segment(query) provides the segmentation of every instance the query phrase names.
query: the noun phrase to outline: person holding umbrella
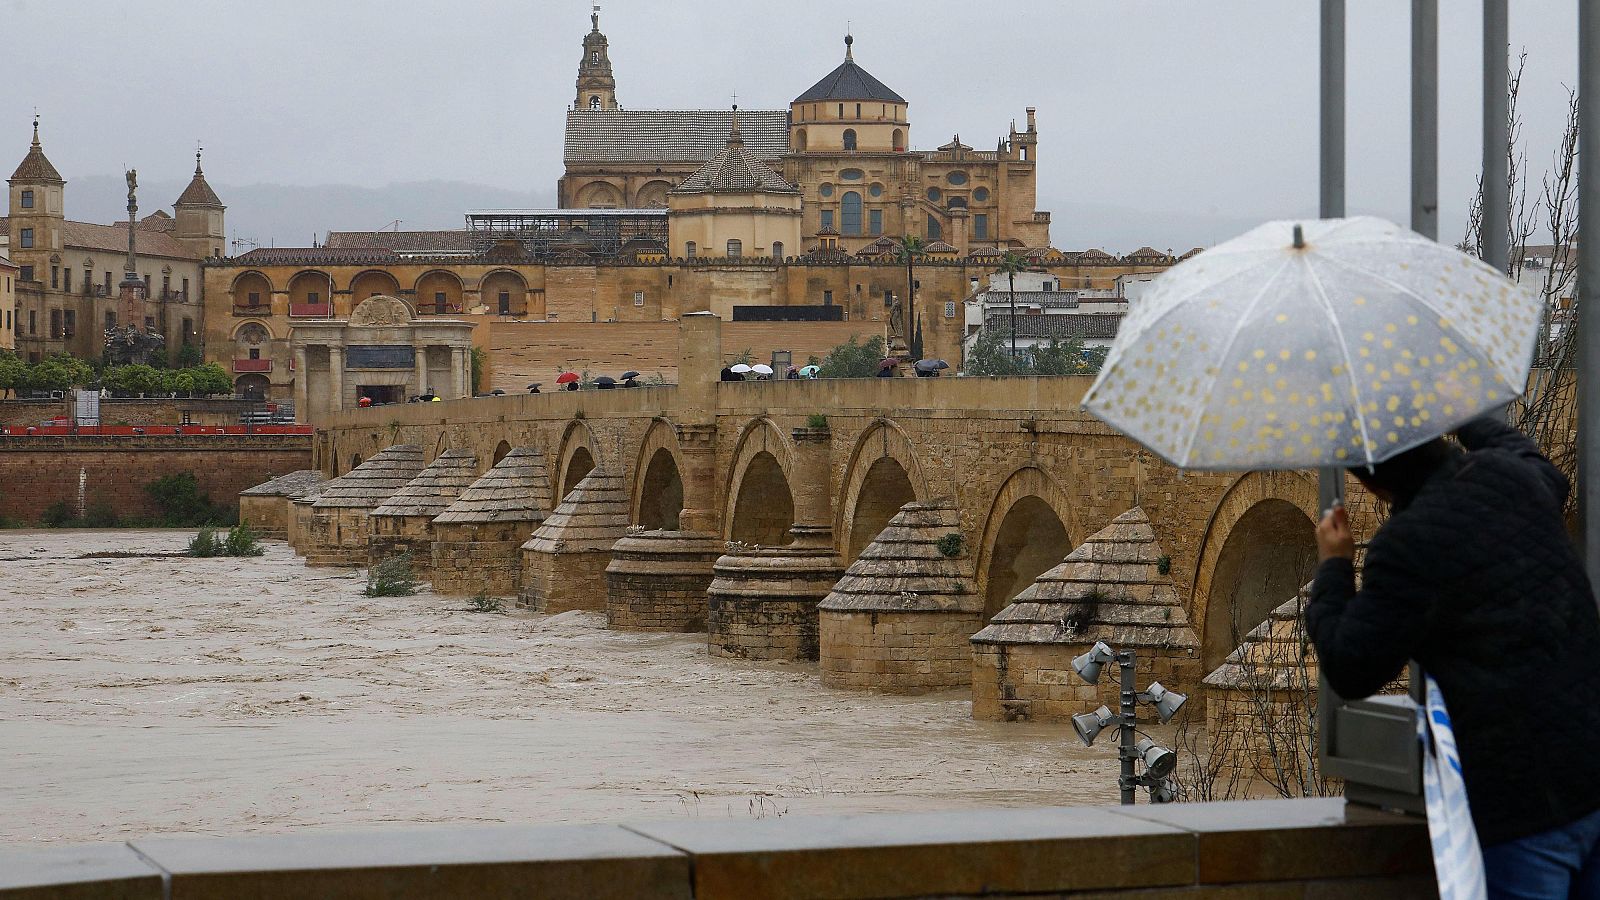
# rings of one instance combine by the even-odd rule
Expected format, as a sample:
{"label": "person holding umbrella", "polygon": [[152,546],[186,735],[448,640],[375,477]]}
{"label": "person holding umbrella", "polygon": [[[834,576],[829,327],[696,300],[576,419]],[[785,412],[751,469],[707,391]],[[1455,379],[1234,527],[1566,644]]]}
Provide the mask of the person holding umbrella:
{"label": "person holding umbrella", "polygon": [[[1532,745],[1577,761],[1600,754],[1600,712],[1589,699],[1600,695],[1600,611],[1562,519],[1570,485],[1529,439],[1504,424],[1503,409],[1525,386],[1543,302],[1482,262],[1380,219],[1354,218],[1307,223],[1272,222],[1171,268],[1130,312],[1084,405],[1180,467],[1232,470],[1330,468],[1350,472],[1391,509],[1368,546],[1359,591],[1354,567],[1355,545],[1343,507],[1325,510],[1317,529],[1319,562],[1305,619],[1321,671],[1339,696],[1355,700],[1379,691],[1415,659],[1425,670],[1427,718],[1420,719],[1432,831],[1449,836],[1444,864],[1485,874],[1490,897],[1600,897],[1600,784],[1586,777],[1560,777],[1555,759],[1533,758]],[[1461,811],[1441,786],[1456,779],[1465,788],[1467,811]],[[1442,879],[1463,876],[1436,863]]]}
{"label": "person holding umbrella", "polygon": [[630,370],[621,374],[622,384],[623,388],[635,388],[639,386],[636,380],[642,373],[632,370]]}
{"label": "person holding umbrella", "polygon": [[556,379],[556,383],[565,391],[575,391],[579,390],[579,385],[580,377],[576,372],[566,371],[559,374]]}

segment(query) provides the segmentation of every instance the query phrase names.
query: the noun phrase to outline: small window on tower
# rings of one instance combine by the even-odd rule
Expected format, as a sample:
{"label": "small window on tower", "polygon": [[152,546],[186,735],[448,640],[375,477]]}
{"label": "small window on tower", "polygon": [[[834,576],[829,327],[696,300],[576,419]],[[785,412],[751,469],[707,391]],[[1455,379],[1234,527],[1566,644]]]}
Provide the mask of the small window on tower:
{"label": "small window on tower", "polygon": [[956,305],[955,301],[945,301],[944,306],[944,317],[949,318],[954,318],[956,314]]}
{"label": "small window on tower", "polygon": [[726,252],[727,258],[740,258],[742,255],[742,242],[738,239],[731,239],[727,241]]}
{"label": "small window on tower", "polygon": [[695,241],[688,241],[686,244],[686,258],[695,258],[697,254],[697,246]]}
{"label": "small window on tower", "polygon": [[106,312],[104,315],[104,329],[109,332],[116,327],[116,317],[114,312]]}
{"label": "small window on tower", "polygon": [[598,95],[592,95],[589,100],[589,108],[592,110],[601,110],[601,102]]}
{"label": "small window on tower", "polygon": [[34,208],[34,192],[31,190],[22,190],[20,196],[20,204],[21,208],[28,209]]}
{"label": "small window on tower", "polygon": [[19,242],[20,248],[33,248],[35,244],[34,229],[30,228],[20,228]]}
{"label": "small window on tower", "polygon": [[855,151],[857,148],[857,135],[854,129],[845,129],[843,133],[843,149],[847,151]]}
{"label": "small window on tower", "polygon": [[645,293],[642,291],[635,291],[633,295],[633,305],[636,307],[643,307],[645,304]]}

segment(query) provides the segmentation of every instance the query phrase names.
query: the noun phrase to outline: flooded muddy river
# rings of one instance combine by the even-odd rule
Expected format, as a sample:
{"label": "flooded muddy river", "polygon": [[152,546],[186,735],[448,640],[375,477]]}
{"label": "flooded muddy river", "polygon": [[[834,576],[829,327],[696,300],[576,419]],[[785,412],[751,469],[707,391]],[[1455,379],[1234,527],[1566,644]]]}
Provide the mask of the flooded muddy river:
{"label": "flooded muddy river", "polygon": [[462,601],[427,593],[401,598],[366,598],[363,572],[307,568],[279,541],[256,559],[191,559],[178,555],[191,533],[171,531],[0,531],[0,842],[109,839],[159,832],[225,833],[406,823],[545,823],[1116,802],[1114,747],[1082,748],[1064,725],[974,723],[964,693],[908,698],[825,689],[815,666],[713,660],[704,651],[704,636],[609,632],[600,613],[474,613]]}

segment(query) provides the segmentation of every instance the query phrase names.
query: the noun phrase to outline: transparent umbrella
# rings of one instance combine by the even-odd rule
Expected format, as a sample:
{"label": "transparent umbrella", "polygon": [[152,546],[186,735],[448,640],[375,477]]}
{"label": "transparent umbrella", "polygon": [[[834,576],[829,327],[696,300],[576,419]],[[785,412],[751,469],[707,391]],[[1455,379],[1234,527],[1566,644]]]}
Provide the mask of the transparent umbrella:
{"label": "transparent umbrella", "polygon": [[1206,469],[1308,468],[1377,462],[1427,441],[1517,396],[1525,385],[1540,316],[1540,299],[1482,262],[1380,218],[1360,217],[1304,222],[1272,221],[1171,268],[1128,312],[1099,376],[1082,401],[1087,409],[1179,467]]}

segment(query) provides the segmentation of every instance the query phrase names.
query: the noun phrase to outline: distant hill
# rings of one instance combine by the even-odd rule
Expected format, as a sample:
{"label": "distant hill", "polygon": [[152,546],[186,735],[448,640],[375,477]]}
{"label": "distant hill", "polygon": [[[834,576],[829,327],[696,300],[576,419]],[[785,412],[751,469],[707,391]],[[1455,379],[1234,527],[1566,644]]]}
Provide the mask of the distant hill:
{"label": "distant hill", "polygon": [[[253,241],[260,246],[310,246],[314,237],[320,241],[329,230],[380,230],[398,219],[402,230],[461,228],[468,208],[534,208],[554,206],[554,191],[518,191],[461,182],[437,180],[399,183],[373,188],[341,184],[320,185],[230,184],[211,180],[211,184],[226,207],[227,238]],[[73,219],[95,222],[117,221],[126,217],[126,186],[122,176],[95,175],[70,178],[67,189],[68,215]],[[189,180],[142,180],[139,190],[141,217],[159,208],[169,209]]]}

